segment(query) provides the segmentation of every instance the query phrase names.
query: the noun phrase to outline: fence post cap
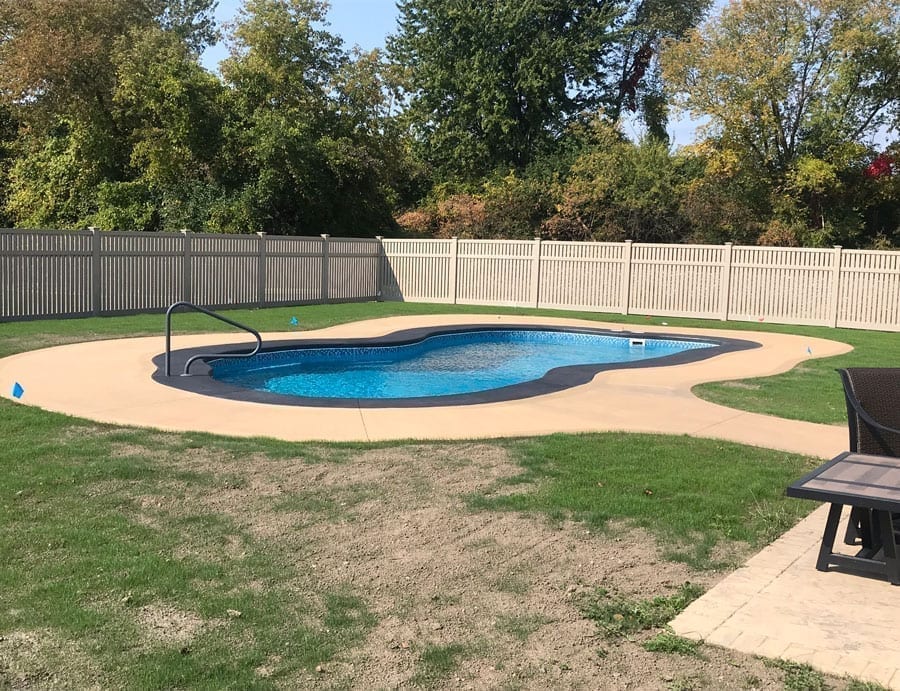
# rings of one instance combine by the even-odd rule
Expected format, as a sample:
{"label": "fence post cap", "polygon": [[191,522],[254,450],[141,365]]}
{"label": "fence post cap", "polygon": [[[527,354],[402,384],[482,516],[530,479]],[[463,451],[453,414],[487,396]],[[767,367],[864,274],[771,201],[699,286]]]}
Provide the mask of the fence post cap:
{"label": "fence post cap", "polygon": [[95,226],[91,225],[92,226],[88,226],[88,230],[91,232],[95,233],[101,230],[99,228]]}
{"label": "fence post cap", "polygon": [[190,230],[186,228],[183,228],[179,230],[179,232],[186,235],[190,233],[191,232]]}
{"label": "fence post cap", "polygon": [[322,239],[327,239],[331,237],[330,234],[326,233],[322,233],[324,234],[320,234],[320,237],[324,238]]}
{"label": "fence post cap", "polygon": [[268,234],[264,231],[259,231],[255,234],[261,237],[265,236]]}
{"label": "fence post cap", "polygon": [[726,241],[724,244],[727,246],[733,246],[734,243],[731,241]]}
{"label": "fence post cap", "polygon": [[838,250],[842,249],[842,245],[835,245],[832,247],[836,250]]}

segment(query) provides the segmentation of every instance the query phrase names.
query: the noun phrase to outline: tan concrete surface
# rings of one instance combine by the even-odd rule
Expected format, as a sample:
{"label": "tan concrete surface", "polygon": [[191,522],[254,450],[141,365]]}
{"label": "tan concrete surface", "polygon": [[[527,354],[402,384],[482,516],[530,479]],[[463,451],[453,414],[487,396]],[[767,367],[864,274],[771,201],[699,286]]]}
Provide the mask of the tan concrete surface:
{"label": "tan concrete surface", "polygon": [[[370,441],[412,438],[453,439],[617,430],[692,434],[829,457],[844,446],[844,431],[837,427],[790,421],[738,411],[701,401],[689,391],[698,382],[766,375],[784,371],[809,358],[808,347],[816,358],[846,352],[850,347],[837,342],[781,334],[732,332],[707,329],[678,329],[653,326],[653,332],[739,337],[763,343],[763,348],[727,354],[688,365],[602,372],[586,385],[540,397],[494,404],[406,409],[328,409],[231,401],[181,391],[152,382],[152,358],[164,351],[162,336],[75,344],[23,353],[0,360],[1,392],[8,397],[12,380],[21,382],[26,392],[22,402],[48,409],[110,423],[146,426],[176,431],[196,430],[243,436],[268,436],[290,440]],[[515,323],[596,326],[623,331],[622,325],[563,319],[459,315],[436,315],[421,317],[397,317],[353,323],[312,332],[265,334],[264,339],[377,336],[416,326],[467,323]],[[173,337],[173,349],[240,342],[239,333]]]}
{"label": "tan concrete surface", "polygon": [[[828,458],[847,448],[847,429],[742,412],[701,401],[689,392],[696,383],[770,375],[784,371],[811,357],[825,357],[849,351],[848,345],[826,340],[779,334],[652,326],[652,332],[723,336],[758,341],[763,348],[726,354],[693,364],[603,372],[583,386],[541,397],[484,405],[406,409],[326,409],[229,401],[176,390],[151,381],[152,358],[164,350],[163,337],[116,340],[61,346],[0,359],[0,393],[8,397],[13,380],[25,386],[23,403],[104,422],[182,431],[195,430],[242,436],[269,436],[289,440],[367,441],[415,438],[450,439],[539,435],[554,432],[635,431],[712,437]],[[900,589],[885,582],[833,572],[819,573],[813,567],[826,514],[820,508],[698,600],[672,623],[677,633],[748,653],[807,662],[826,672],[851,675],[900,689]],[[398,317],[346,324],[314,332],[266,334],[264,339],[378,336],[414,326],[466,323],[538,323],[636,330],[640,327],[562,319],[460,315],[439,315],[419,317]],[[212,346],[240,341],[240,335],[175,336],[172,347]]]}

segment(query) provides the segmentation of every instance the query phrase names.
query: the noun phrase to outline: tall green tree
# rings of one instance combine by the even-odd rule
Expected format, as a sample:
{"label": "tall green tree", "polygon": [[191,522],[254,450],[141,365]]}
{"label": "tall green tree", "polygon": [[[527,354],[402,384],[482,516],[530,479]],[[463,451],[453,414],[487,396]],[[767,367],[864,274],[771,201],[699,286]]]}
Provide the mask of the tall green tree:
{"label": "tall green tree", "polygon": [[843,244],[851,247],[867,243],[866,237],[882,231],[866,227],[868,212],[862,170],[876,153],[874,147],[881,139],[897,137],[900,120],[900,0],[737,0],[682,42],[670,44],[663,53],[664,74],[679,103],[697,117],[709,118],[707,133],[720,150],[733,150],[741,160],[743,168],[768,181],[772,218],[762,240],[807,245]]}
{"label": "tall green tree", "polygon": [[436,168],[438,175],[476,180],[499,168],[522,168],[553,147],[569,121],[584,112],[596,109],[611,95],[605,87],[613,70],[613,45],[619,21],[626,7],[622,0],[400,0],[399,33],[388,42],[392,58],[408,70],[408,114],[414,136],[420,141],[425,159]]}
{"label": "tall green tree", "polygon": [[9,191],[9,170],[14,160],[16,140],[18,136],[18,124],[7,106],[0,104],[0,227],[9,227],[13,221],[6,208]]}
{"label": "tall green tree", "polygon": [[612,121],[619,121],[625,112],[637,114],[644,123],[648,136],[660,140],[667,140],[668,109],[659,57],[663,41],[683,38],[686,32],[697,25],[710,6],[712,0],[639,0],[630,3],[614,47],[616,71],[611,76],[610,95],[606,111]]}
{"label": "tall green tree", "polygon": [[[156,228],[154,200],[135,179],[141,175],[134,168],[132,128],[136,126],[128,104],[117,99],[123,74],[118,61],[141,47],[144,34],[164,33],[181,46],[192,61],[197,64],[200,49],[215,36],[212,20],[212,0],[0,0],[0,99],[22,125],[9,175],[9,190],[6,207],[18,224],[69,228],[95,222],[103,208],[127,209],[113,216],[132,228]],[[156,51],[150,50],[140,58],[148,65],[158,61]]]}
{"label": "tall green tree", "polygon": [[215,179],[221,142],[223,88],[218,79],[199,64],[196,54],[177,32],[157,27],[131,32],[117,44],[114,57],[117,77],[113,100],[116,107],[116,118],[129,154],[126,170],[121,179],[107,182],[99,189],[96,225],[106,228],[121,227],[146,230],[188,228],[199,231],[209,227],[210,206],[220,195]]}
{"label": "tall green tree", "polygon": [[198,52],[215,37],[211,14],[215,0],[6,0],[0,0],[0,96],[5,102],[15,104],[20,116],[28,120],[49,119],[60,115],[68,117],[105,118],[103,125],[108,125],[111,118],[115,73],[112,50],[117,41],[134,29],[156,26],[175,32]]}
{"label": "tall green tree", "polygon": [[319,27],[326,18],[328,4],[317,0],[247,0],[232,33],[232,54],[222,65],[222,73],[229,89],[224,153],[229,168],[222,179],[230,194],[220,207],[217,218],[222,227],[238,231],[263,231],[285,234],[375,234],[391,224],[390,215],[382,185],[382,160],[373,135],[385,126],[377,69],[364,55],[352,62],[341,49],[341,40]]}
{"label": "tall green tree", "polygon": [[778,182],[802,155],[832,162],[848,156],[847,144],[871,142],[881,128],[900,126],[900,2],[896,0],[736,0],[701,28],[690,32],[684,41],[669,44],[663,54],[664,75],[679,104],[697,118],[709,118],[711,134],[748,157]]}

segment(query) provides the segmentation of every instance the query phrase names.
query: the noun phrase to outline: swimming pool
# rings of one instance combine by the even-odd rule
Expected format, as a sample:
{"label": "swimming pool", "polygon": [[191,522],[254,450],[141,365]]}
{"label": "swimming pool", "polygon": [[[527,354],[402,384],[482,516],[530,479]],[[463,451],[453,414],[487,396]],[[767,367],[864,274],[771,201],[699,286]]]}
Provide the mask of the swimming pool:
{"label": "swimming pool", "polygon": [[[600,370],[669,365],[695,361],[725,352],[756,347],[755,343],[725,339],[705,339],[658,334],[639,334],[587,328],[560,328],[525,325],[490,326],[474,325],[401,331],[382,338],[347,341],[280,342],[268,345],[261,353],[246,359],[208,359],[195,377],[158,378],[161,383],[214,396],[278,404],[335,407],[411,407],[484,403],[530,397],[588,383]],[[181,351],[181,357],[189,357],[192,351]]]}
{"label": "swimming pool", "polygon": [[395,399],[468,394],[520,384],[539,379],[554,368],[596,364],[618,364],[668,356],[688,350],[713,347],[713,343],[665,339],[644,339],[567,331],[495,329],[438,334],[404,345],[304,348],[262,353],[246,360],[210,360],[212,378],[244,388],[276,394],[313,398],[350,399]]}

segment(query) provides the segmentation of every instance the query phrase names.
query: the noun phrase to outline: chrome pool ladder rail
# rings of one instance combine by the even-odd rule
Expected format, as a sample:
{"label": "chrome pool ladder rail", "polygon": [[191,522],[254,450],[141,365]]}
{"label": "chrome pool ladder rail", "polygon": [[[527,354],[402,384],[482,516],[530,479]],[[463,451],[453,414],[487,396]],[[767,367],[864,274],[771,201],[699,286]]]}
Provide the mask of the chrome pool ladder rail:
{"label": "chrome pool ladder rail", "polygon": [[207,315],[251,334],[255,337],[257,342],[255,347],[252,351],[245,353],[202,353],[194,355],[187,360],[180,376],[189,376],[189,368],[197,359],[212,358],[242,358],[251,357],[260,351],[262,344],[262,339],[259,333],[254,329],[215,312],[186,301],[179,301],[170,305],[166,312],[165,349],[165,376],[171,376],[171,317],[174,310],[180,307],[185,307]]}

